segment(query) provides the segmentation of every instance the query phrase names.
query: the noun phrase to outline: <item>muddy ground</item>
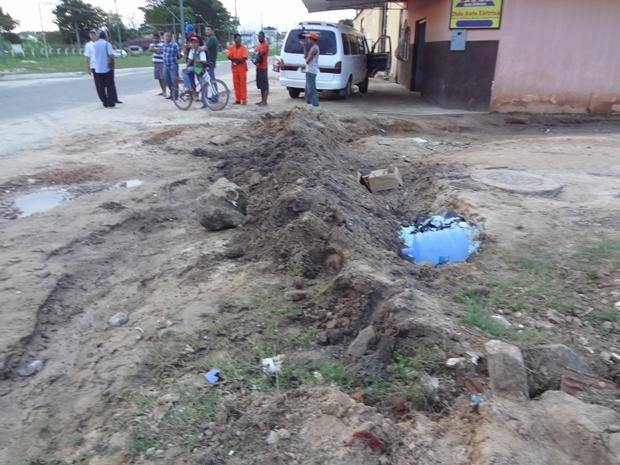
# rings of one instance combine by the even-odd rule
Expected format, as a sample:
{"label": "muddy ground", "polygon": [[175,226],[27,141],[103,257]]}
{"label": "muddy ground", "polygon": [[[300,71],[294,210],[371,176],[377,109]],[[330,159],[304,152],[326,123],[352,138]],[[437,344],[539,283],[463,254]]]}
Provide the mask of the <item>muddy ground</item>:
{"label": "muddy ground", "polygon": [[[503,115],[400,116],[343,114],[297,108],[232,119],[222,116],[189,130],[183,125],[63,134],[47,149],[55,163],[2,179],[0,195],[0,291],[2,306],[0,317],[0,462],[10,464],[397,464],[620,464],[620,406],[617,390],[569,396],[531,374],[530,401],[495,397],[489,389],[484,343],[499,338],[527,351],[547,342],[566,344],[595,374],[613,384],[620,380],[620,364],[610,354],[620,354],[620,243],[620,117],[533,116],[524,124],[508,124]],[[436,267],[416,265],[400,257],[399,227],[444,209],[453,209],[481,229],[482,249],[466,263]],[[248,213],[241,227],[209,233],[197,222],[201,194],[221,176],[237,184],[249,194]],[[513,190],[500,189],[480,181],[487,173],[506,169],[543,176],[560,186],[537,194],[519,192],[530,181],[513,173]],[[396,165],[405,179],[402,188],[371,195],[358,181],[356,173]],[[62,202],[56,207],[24,217],[23,196],[43,193]],[[280,376],[272,377],[261,371],[261,358],[284,355]],[[38,359],[44,367],[31,377],[19,377],[17,370]],[[471,386],[481,386],[486,399],[478,409],[471,405]],[[221,369],[223,380],[211,386],[202,375],[211,368]],[[127,324],[112,328],[108,320],[119,311],[129,315]],[[101,148],[96,158],[72,160],[95,143]],[[446,367],[448,358],[465,358],[460,367]]]}

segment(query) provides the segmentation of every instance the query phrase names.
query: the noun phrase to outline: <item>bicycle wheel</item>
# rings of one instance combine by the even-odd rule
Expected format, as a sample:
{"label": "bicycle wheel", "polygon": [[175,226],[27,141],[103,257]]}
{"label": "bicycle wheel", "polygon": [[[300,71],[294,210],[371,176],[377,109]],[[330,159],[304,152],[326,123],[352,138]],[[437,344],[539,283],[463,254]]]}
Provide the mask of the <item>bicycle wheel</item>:
{"label": "bicycle wheel", "polygon": [[230,97],[230,92],[228,86],[222,80],[216,79],[215,81],[211,81],[207,87],[203,89],[203,102],[211,111],[219,111],[224,109],[228,104]]}
{"label": "bicycle wheel", "polygon": [[191,91],[185,89],[183,85],[179,85],[177,95],[175,99],[174,94],[172,100],[176,107],[181,110],[186,111],[192,106],[193,100],[193,95]]}

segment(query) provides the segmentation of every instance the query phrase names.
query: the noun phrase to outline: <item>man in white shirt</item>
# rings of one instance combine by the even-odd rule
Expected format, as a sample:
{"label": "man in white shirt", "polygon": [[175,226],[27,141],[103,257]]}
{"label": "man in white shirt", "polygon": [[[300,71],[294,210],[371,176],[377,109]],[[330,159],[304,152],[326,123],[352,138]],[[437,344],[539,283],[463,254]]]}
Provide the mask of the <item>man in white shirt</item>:
{"label": "man in white shirt", "polygon": [[95,81],[98,93],[103,103],[104,107],[109,108],[115,107],[117,99],[114,81],[113,69],[114,65],[114,58],[112,45],[106,41],[106,34],[102,31],[99,35],[99,39],[93,43],[93,58]]}
{"label": "man in white shirt", "polygon": [[93,76],[97,93],[104,106],[106,105],[106,99],[105,94],[101,92],[102,89],[97,85],[97,81],[95,71],[94,45],[98,38],[97,30],[91,30],[89,33],[90,38],[90,42],[86,43],[84,50],[84,55],[86,58],[86,62],[87,70],[88,74]]}

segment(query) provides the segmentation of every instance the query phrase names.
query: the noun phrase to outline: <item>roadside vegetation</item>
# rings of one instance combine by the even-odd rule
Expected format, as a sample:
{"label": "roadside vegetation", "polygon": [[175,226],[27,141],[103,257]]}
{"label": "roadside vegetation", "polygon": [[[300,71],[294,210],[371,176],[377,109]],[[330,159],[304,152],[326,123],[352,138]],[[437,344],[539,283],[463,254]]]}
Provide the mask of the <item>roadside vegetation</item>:
{"label": "roadside vegetation", "polygon": [[507,327],[495,318],[498,313],[510,317],[532,316],[547,311],[557,312],[561,317],[578,317],[587,319],[594,327],[606,322],[619,322],[618,311],[613,308],[613,303],[606,303],[593,292],[606,277],[620,269],[620,240],[605,239],[579,246],[575,251],[567,256],[560,256],[541,246],[535,247],[524,245],[515,249],[528,252],[505,258],[505,268],[497,272],[486,272],[479,278],[460,287],[453,296],[455,302],[466,305],[467,312],[462,318],[462,322],[468,325],[478,327],[491,336],[502,337],[523,342],[538,342],[539,337],[548,342],[549,335],[539,335],[535,330],[515,327]]}
{"label": "roadside vegetation", "polygon": [[[33,57],[29,56],[21,57],[23,56],[15,57],[8,55],[4,59],[0,59],[0,74],[52,73],[55,72],[85,72],[85,58],[81,55],[52,55],[48,58],[40,56]],[[141,54],[131,54],[126,57],[120,57],[115,59],[116,69],[148,67],[152,66],[151,53],[143,53]],[[227,59],[227,52],[220,52],[218,56],[218,61],[223,61]],[[280,54],[280,48],[275,48],[270,51],[271,57]]]}

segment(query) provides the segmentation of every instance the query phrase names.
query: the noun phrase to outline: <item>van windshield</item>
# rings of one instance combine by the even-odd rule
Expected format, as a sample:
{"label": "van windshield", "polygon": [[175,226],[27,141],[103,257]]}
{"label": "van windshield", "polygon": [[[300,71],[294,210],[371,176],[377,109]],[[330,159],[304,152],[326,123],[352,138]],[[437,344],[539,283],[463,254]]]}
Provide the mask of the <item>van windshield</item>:
{"label": "van windshield", "polygon": [[[320,30],[314,31],[319,33],[318,45],[320,50],[320,55],[336,55],[338,46],[337,48],[336,34],[332,31]],[[303,54],[303,46],[299,37],[302,32],[302,29],[295,29],[290,31],[284,49],[285,53],[298,54]],[[311,29],[305,29],[306,34],[312,31]]]}

